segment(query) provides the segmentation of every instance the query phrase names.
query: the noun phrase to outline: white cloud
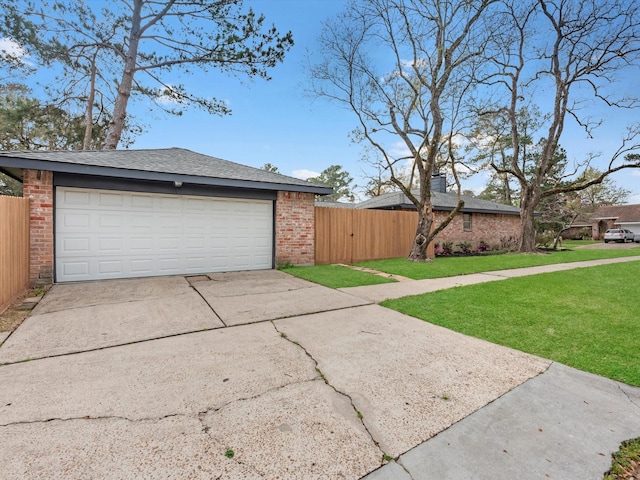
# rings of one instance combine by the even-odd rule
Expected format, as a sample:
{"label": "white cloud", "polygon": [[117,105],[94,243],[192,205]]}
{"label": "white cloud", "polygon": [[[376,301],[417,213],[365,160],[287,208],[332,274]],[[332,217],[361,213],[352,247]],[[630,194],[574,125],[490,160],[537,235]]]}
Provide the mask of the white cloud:
{"label": "white cloud", "polygon": [[8,56],[19,59],[22,61],[25,61],[23,59],[30,57],[29,56],[22,46],[13,40],[5,37],[0,39],[0,56]]}
{"label": "white cloud", "polygon": [[630,171],[631,176],[640,176],[640,169],[631,169],[631,173]]}
{"label": "white cloud", "polygon": [[294,170],[291,175],[295,178],[306,180],[310,178],[319,177],[320,173],[313,171],[305,169],[297,169],[299,170]]}
{"label": "white cloud", "polygon": [[159,104],[164,105],[178,105],[184,103],[180,97],[180,90],[176,88],[171,85],[167,85],[166,87],[159,88],[156,95],[155,99]]}
{"label": "white cloud", "polygon": [[640,194],[629,195],[627,202],[629,204],[640,204]]}
{"label": "white cloud", "polygon": [[400,158],[411,157],[411,153],[405,143],[401,141],[393,143],[388,151],[389,155],[395,158]]}

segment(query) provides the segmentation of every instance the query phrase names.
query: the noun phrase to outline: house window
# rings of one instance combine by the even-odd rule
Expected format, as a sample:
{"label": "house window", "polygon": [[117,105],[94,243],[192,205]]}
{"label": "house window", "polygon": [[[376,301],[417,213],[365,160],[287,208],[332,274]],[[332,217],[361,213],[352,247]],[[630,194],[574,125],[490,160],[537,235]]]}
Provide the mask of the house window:
{"label": "house window", "polygon": [[472,231],[472,214],[470,213],[463,213],[463,231]]}

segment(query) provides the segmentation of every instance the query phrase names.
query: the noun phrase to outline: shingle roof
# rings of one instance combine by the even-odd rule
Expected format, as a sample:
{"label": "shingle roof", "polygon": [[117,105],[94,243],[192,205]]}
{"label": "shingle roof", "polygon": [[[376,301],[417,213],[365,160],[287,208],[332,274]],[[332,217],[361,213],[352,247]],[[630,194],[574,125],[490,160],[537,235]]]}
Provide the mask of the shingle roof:
{"label": "shingle roof", "polygon": [[596,209],[596,210],[591,216],[592,220],[609,219],[615,219],[617,223],[631,223],[640,222],[640,204],[633,204],[631,205],[624,205],[602,206]]}
{"label": "shingle roof", "polygon": [[315,201],[315,205],[316,207],[339,208],[343,208],[350,209],[357,208],[357,204],[353,203],[337,202],[329,202],[327,201],[317,200]]}
{"label": "shingle roof", "polygon": [[[507,205],[497,203],[469,196],[462,195],[461,197],[465,204],[461,211],[471,213],[488,213],[514,215],[520,215],[519,208]],[[407,208],[416,208],[404,193],[397,191],[374,197],[358,204],[355,208],[374,209]],[[453,193],[432,192],[431,196],[434,210],[452,211],[457,204],[457,195]],[[413,192],[416,196],[420,195],[418,191]]]}
{"label": "shingle roof", "polygon": [[174,178],[187,182],[257,188],[265,188],[274,190],[286,188],[291,190],[322,194],[331,194],[333,189],[303,180],[201,154],[183,148],[169,148],[167,149],[85,151],[18,151],[0,152],[0,166],[27,168],[75,173],[91,174],[133,178],[167,179]]}

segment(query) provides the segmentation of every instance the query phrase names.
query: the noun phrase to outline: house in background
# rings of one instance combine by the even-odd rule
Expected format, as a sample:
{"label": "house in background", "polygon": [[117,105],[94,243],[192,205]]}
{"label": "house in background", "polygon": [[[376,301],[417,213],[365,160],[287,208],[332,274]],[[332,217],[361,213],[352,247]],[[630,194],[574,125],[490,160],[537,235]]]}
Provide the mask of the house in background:
{"label": "house in background", "polygon": [[[451,242],[455,243],[466,242],[471,243],[474,249],[481,242],[485,242],[493,248],[501,248],[515,245],[520,234],[520,212],[519,208],[463,195],[464,205],[461,212],[451,222],[436,238],[436,243]],[[403,192],[397,191],[377,196],[357,204],[356,209],[398,210],[415,211],[416,207]],[[446,192],[441,184],[437,191],[432,191],[431,196],[436,223],[441,223],[457,204],[457,194]],[[419,192],[415,190],[414,195],[418,196]]]}
{"label": "house in background", "polygon": [[279,264],[314,265],[314,197],[333,193],[329,187],[177,148],[148,150],[0,152],[0,170],[23,183],[23,196],[30,198],[30,245],[31,279],[34,284],[42,283],[261,269],[270,269]]}
{"label": "house in background", "polygon": [[625,205],[603,206],[599,207],[590,217],[589,221],[592,232],[592,237],[595,241],[603,239],[606,230],[612,228],[625,228],[635,233],[640,234],[640,204],[633,204],[631,205]]}

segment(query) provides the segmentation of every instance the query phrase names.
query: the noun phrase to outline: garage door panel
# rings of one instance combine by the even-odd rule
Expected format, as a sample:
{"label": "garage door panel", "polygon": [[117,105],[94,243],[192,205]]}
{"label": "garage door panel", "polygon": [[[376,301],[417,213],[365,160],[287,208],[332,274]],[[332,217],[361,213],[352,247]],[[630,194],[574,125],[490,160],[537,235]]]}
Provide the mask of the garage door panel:
{"label": "garage door panel", "polygon": [[114,207],[112,206],[122,207],[124,199],[123,196],[118,193],[112,193],[102,192],[98,194],[98,205],[106,207]]}
{"label": "garage door panel", "polygon": [[65,204],[71,206],[81,207],[86,206],[90,206],[90,200],[91,196],[89,192],[84,191],[72,190],[68,190],[62,193],[62,198]]}
{"label": "garage door panel", "polygon": [[99,215],[98,220],[98,226],[103,229],[110,231],[114,228],[123,228],[123,224],[124,218],[118,213],[108,213]]}
{"label": "garage door panel", "polygon": [[123,241],[122,237],[114,237],[110,238],[108,237],[106,238],[99,238],[98,243],[98,253],[115,253],[122,252],[123,248]]}
{"label": "garage door panel", "polygon": [[138,209],[147,209],[145,210],[153,209],[154,205],[153,196],[151,195],[136,194],[132,194],[130,198],[130,203],[131,207]]}
{"label": "garage door panel", "polygon": [[177,274],[207,273],[211,272],[271,268],[273,242],[271,201],[231,199],[107,191],[58,187],[56,193],[56,281],[67,281]]}
{"label": "garage door panel", "polygon": [[152,258],[145,259],[129,259],[129,272],[136,276],[141,276],[153,273],[154,269],[154,262]]}
{"label": "garage door panel", "polygon": [[123,267],[123,261],[118,259],[111,259],[107,260],[97,260],[97,274],[102,275],[118,274],[121,272],[126,271]]}
{"label": "garage door panel", "polygon": [[62,224],[66,227],[71,228],[78,227],[84,229],[90,226],[90,217],[89,213],[79,212],[75,212],[65,213],[62,219]]}
{"label": "garage door panel", "polygon": [[78,260],[76,261],[70,261],[66,262],[63,266],[63,274],[66,276],[73,277],[73,278],[85,276],[89,274],[90,270],[89,260]]}
{"label": "garage door panel", "polygon": [[132,229],[148,229],[152,228],[153,224],[153,219],[154,219],[153,215],[132,215],[130,218],[130,225]]}

